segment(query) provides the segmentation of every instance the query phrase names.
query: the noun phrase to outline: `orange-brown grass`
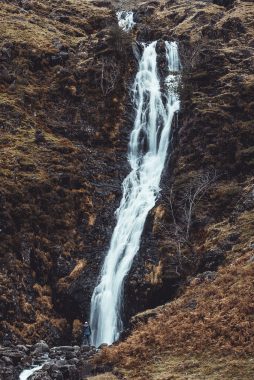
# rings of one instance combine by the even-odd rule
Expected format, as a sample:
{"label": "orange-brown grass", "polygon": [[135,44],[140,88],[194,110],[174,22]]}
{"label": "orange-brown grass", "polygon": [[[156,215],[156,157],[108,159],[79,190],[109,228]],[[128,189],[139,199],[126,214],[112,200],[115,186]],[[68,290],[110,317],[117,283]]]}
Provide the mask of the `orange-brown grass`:
{"label": "orange-brown grass", "polygon": [[84,260],[82,259],[77,262],[75,267],[74,268],[68,276],[60,279],[58,282],[57,287],[58,285],[59,289],[63,289],[69,286],[73,280],[79,277],[86,265],[86,260]]}
{"label": "orange-brown grass", "polygon": [[115,376],[111,373],[103,373],[105,374],[101,374],[94,376],[89,377],[86,379],[91,380],[117,380],[117,377]]}
{"label": "orange-brown grass", "polygon": [[[194,353],[199,354],[203,352],[209,352],[213,355],[226,355],[247,356],[254,353],[254,270],[253,251],[249,249],[240,257],[235,259],[231,264],[220,269],[214,281],[205,281],[201,283],[194,279],[181,297],[158,311],[156,318],[149,320],[147,324],[139,324],[128,339],[116,346],[104,349],[96,359],[97,363],[105,362],[110,363],[126,370],[140,370],[144,362],[149,362],[153,357],[166,351],[171,354],[178,355]],[[197,304],[194,309],[188,306],[192,300]]]}
{"label": "orange-brown grass", "polygon": [[254,366],[252,358],[236,358],[232,356],[223,357],[212,355],[174,355],[167,353],[154,357],[149,363],[145,363],[141,370],[136,370],[132,371],[128,370],[119,371],[119,376],[121,373],[121,379],[136,380],[223,380],[253,380],[254,376]]}

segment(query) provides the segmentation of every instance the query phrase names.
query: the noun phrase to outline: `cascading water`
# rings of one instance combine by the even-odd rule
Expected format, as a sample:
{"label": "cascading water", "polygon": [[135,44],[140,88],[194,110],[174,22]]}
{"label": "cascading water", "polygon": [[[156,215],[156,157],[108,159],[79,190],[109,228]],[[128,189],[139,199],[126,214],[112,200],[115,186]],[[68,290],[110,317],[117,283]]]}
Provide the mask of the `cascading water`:
{"label": "cascading water", "polygon": [[33,375],[33,373],[38,371],[44,366],[43,365],[37,366],[36,366],[32,368],[23,370],[19,377],[19,380],[26,380]]}
{"label": "cascading water", "polygon": [[127,32],[131,30],[135,24],[134,20],[134,16],[132,11],[120,11],[116,13],[118,21],[119,27],[125,31]]}
{"label": "cascading water", "polygon": [[43,355],[38,358],[37,357],[36,364],[33,363],[30,368],[26,369],[25,369],[21,372],[19,376],[19,380],[27,380],[36,372],[43,368],[44,364],[49,363],[50,361],[48,354],[43,354]]}
{"label": "cascading water", "polygon": [[160,190],[160,180],[165,163],[169,144],[171,127],[174,115],[180,109],[180,103],[177,93],[179,78],[180,65],[177,46],[175,42],[165,42],[169,74],[164,82],[165,92],[161,90],[161,83],[158,73],[157,64],[156,41],[147,45],[143,44],[143,53],[139,65],[139,69],[133,85],[133,101],[136,113],[134,127],[130,137],[128,159],[131,169],[130,173],[123,182],[123,196],[119,207],[116,213],[117,221],[110,243],[110,247],[105,259],[98,284],[95,288],[92,296],[90,321],[92,330],[92,344],[97,347],[103,343],[111,344],[118,339],[122,329],[121,310],[124,280],[130,269],[134,258],[139,249],[142,232],[148,213],[154,206]]}

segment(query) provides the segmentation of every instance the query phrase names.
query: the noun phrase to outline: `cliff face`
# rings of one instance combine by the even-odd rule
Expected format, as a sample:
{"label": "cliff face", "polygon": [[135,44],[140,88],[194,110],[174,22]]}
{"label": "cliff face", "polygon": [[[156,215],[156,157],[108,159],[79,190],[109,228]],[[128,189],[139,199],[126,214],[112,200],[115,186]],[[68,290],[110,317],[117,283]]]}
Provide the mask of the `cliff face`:
{"label": "cliff face", "polygon": [[[88,317],[90,297],[114,226],[114,213],[121,196],[121,182],[127,171],[126,153],[130,123],[128,117],[128,90],[135,68],[130,38],[117,30],[115,15],[110,3],[105,1],[70,1],[66,3],[49,1],[3,1],[1,5],[1,48],[0,100],[1,118],[0,245],[2,263],[1,280],[2,339],[32,343],[42,338],[53,344],[80,337],[81,321]],[[178,295],[181,299],[163,314],[174,323],[172,315],[181,320],[183,308],[191,318],[179,329],[185,333],[197,316],[210,323],[205,331],[212,330],[209,311],[203,306],[210,295],[217,306],[227,295],[227,279],[233,287],[236,274],[239,287],[232,290],[232,300],[237,299],[237,288],[250,300],[251,290],[241,279],[251,271],[253,248],[253,121],[254,67],[253,3],[248,1],[222,2],[172,0],[165,2],[154,1],[135,6],[137,26],[132,34],[139,40],[178,40],[183,68],[181,94],[182,109],[173,131],[171,154],[162,183],[162,195],[147,221],[140,252],[126,284],[126,318],[145,308],[159,305]],[[206,176],[210,181],[191,215],[188,234],[186,220],[183,216],[186,206],[186,190],[197,189]],[[134,335],[115,357],[119,361],[138,341],[138,361],[142,356],[142,339],[149,346],[149,336],[153,337],[165,322],[162,318],[153,333]],[[173,343],[181,348],[187,337],[183,334],[172,338]],[[243,318],[246,327],[250,322],[247,310],[241,309],[244,314],[236,313],[238,319]],[[225,266],[215,283],[216,271],[221,264]],[[129,2],[114,2],[115,6],[134,6]],[[155,339],[151,355],[155,347],[168,347]],[[164,46],[161,41],[158,45],[159,57],[163,55]],[[147,314],[137,317],[142,320],[150,318]],[[221,328],[228,323],[222,317]],[[252,324],[244,330],[248,335]],[[203,273],[192,282],[197,273]]]}
{"label": "cliff face", "polygon": [[[140,21],[137,27],[137,36],[142,39],[166,39],[179,41],[181,58],[183,66],[181,95],[182,109],[173,132],[171,158],[162,183],[162,195],[147,224],[141,251],[133,268],[127,288],[128,303],[133,309],[140,310],[133,299],[138,299],[142,308],[174,299],[161,307],[138,314],[133,320],[136,329],[123,343],[102,353],[97,362],[111,363],[125,379],[228,379],[253,378],[253,365],[250,358],[254,353],[253,318],[253,228],[254,224],[253,151],[253,103],[254,87],[253,74],[254,62],[253,57],[254,39],[253,28],[254,4],[249,1],[220,2],[173,0],[171,1],[146,3],[137,8],[137,16]],[[196,202],[194,195],[204,183],[208,183],[200,199]],[[189,215],[189,205],[194,198],[194,211]]]}
{"label": "cliff face", "polygon": [[72,328],[74,336],[80,334],[81,319],[88,318],[90,298],[110,236],[114,221],[114,211],[121,195],[121,183],[127,169],[125,160],[128,128],[124,106],[127,102],[129,69],[133,61],[126,59],[130,46],[129,39],[118,31],[114,12],[109,3],[93,1],[71,1],[66,4],[60,1],[2,1],[1,5],[0,86],[1,153],[0,210],[1,293],[2,339],[32,342],[42,338],[55,343],[69,339]]}
{"label": "cliff face", "polygon": [[[180,54],[183,67],[182,76],[182,86],[180,90],[182,108],[173,131],[170,159],[162,181],[162,194],[147,223],[140,254],[137,258],[127,285],[127,304],[132,315],[136,311],[161,304],[178,294],[180,286],[184,285],[188,276],[199,272],[214,271],[229,257],[233,256],[234,248],[251,244],[253,225],[253,106],[254,85],[253,78],[253,4],[247,1],[236,1],[226,7],[203,1],[168,1],[166,2],[151,2],[141,5],[137,10],[136,16],[139,21],[137,28],[137,38],[150,40],[159,39],[175,40],[179,42]],[[193,194],[203,186],[205,188],[200,199],[195,201]],[[194,199],[194,212],[189,213],[190,204]],[[163,49],[163,44],[159,44],[158,50]]]}

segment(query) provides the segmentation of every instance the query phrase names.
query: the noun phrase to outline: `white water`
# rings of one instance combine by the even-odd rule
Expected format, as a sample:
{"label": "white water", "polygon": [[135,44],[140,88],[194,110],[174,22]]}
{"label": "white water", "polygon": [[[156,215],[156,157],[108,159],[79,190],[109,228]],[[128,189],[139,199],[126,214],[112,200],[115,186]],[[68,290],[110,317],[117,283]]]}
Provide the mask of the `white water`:
{"label": "white water", "polygon": [[97,347],[103,343],[111,344],[118,339],[122,328],[121,311],[124,280],[130,269],[134,258],[139,249],[142,232],[148,213],[154,206],[160,190],[159,186],[162,173],[168,153],[171,127],[174,114],[180,109],[180,103],[177,93],[180,65],[177,46],[175,42],[170,43],[166,42],[166,56],[168,64],[169,74],[165,80],[166,88],[163,95],[161,88],[161,83],[158,73],[156,47],[156,41],[144,46],[144,50],[139,65],[139,69],[133,87],[133,101],[136,112],[134,127],[130,137],[128,159],[131,169],[130,173],[123,182],[123,194],[120,206],[116,212],[117,222],[110,243],[110,247],[105,259],[98,284],[94,290],[91,303],[91,315],[90,319],[92,331],[92,344]]}
{"label": "white water", "polygon": [[131,30],[135,24],[133,17],[134,16],[132,11],[120,11],[116,13],[118,21],[119,26],[125,31],[127,32]]}
{"label": "white water", "polygon": [[40,366],[35,366],[34,368],[23,370],[19,377],[19,380],[25,380],[29,379],[30,376],[35,372],[40,370],[43,366],[44,365],[38,365]]}

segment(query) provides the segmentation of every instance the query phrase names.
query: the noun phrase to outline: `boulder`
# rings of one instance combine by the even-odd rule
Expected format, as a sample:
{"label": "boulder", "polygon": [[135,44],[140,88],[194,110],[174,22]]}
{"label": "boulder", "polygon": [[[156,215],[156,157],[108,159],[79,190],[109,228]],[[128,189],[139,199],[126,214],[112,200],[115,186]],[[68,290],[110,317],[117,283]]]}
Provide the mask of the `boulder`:
{"label": "boulder", "polygon": [[39,342],[34,345],[34,349],[32,355],[34,356],[38,356],[49,352],[49,347],[45,341],[41,341]]}

